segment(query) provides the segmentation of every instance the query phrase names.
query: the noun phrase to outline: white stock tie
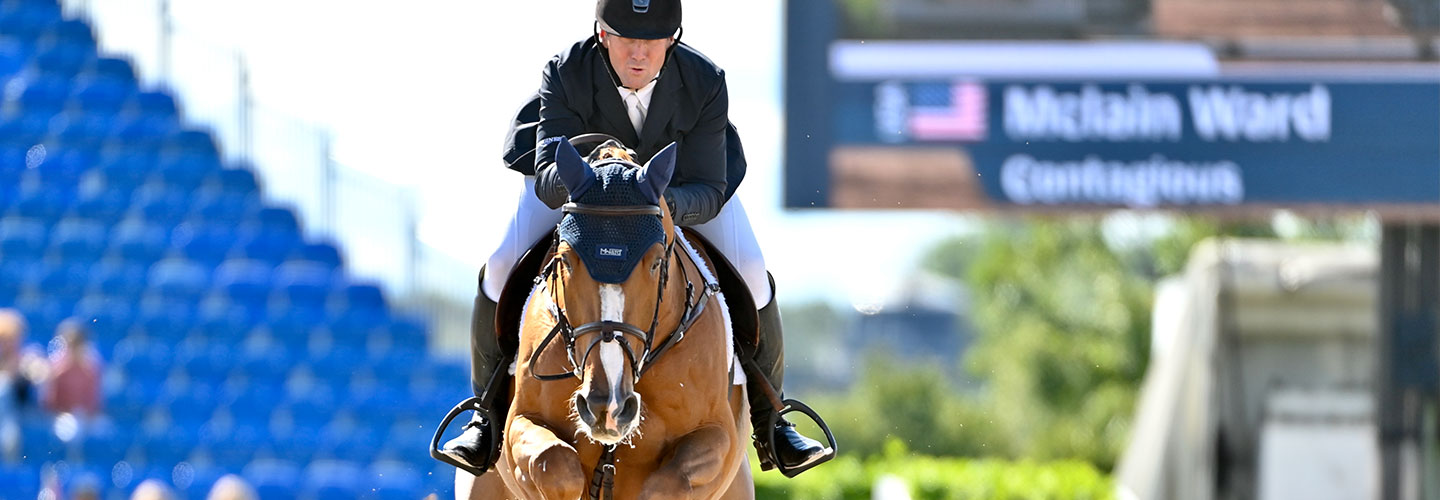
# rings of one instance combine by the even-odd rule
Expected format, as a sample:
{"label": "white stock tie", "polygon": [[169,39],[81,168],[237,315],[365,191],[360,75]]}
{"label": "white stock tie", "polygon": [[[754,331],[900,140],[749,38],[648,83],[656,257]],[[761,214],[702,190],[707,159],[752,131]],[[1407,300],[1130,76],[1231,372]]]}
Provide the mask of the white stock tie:
{"label": "white stock tie", "polygon": [[633,91],[629,91],[624,98],[626,104],[628,117],[638,136],[640,133],[644,122],[646,111],[641,104],[639,96]]}

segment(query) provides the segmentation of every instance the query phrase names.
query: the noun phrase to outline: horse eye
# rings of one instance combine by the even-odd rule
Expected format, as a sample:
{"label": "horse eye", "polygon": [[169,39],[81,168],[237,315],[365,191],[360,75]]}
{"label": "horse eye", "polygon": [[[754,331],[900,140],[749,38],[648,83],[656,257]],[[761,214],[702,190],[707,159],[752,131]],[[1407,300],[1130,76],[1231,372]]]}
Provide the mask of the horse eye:
{"label": "horse eye", "polygon": [[651,269],[651,273],[658,271],[662,263],[663,259],[656,259],[652,262]]}

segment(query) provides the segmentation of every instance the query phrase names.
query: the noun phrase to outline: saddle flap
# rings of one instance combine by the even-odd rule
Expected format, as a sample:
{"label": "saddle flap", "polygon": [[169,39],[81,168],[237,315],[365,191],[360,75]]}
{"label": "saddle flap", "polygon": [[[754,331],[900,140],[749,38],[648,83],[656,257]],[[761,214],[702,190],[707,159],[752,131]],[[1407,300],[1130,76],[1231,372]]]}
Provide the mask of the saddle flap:
{"label": "saddle flap", "polygon": [[537,240],[518,262],[508,277],[501,296],[497,303],[496,333],[505,359],[510,359],[518,349],[520,324],[525,312],[526,302],[533,287],[535,278],[539,275],[547,257],[554,251],[555,239],[553,231],[548,236]]}
{"label": "saddle flap", "polygon": [[685,231],[685,237],[695,244],[696,250],[711,266],[725,296],[725,301],[730,313],[736,347],[744,357],[752,357],[759,342],[758,325],[758,308],[743,279],[735,268],[714,245],[696,231]]}

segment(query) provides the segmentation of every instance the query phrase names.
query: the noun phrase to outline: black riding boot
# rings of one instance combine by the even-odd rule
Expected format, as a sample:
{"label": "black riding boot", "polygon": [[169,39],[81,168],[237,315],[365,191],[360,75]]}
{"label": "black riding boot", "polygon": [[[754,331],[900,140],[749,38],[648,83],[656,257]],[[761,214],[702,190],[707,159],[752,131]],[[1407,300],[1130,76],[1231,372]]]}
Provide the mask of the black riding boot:
{"label": "black riding boot", "polygon": [[[773,299],[758,312],[759,345],[753,359],[767,381],[751,375],[748,381],[749,385],[748,396],[756,446],[759,452],[762,470],[768,470],[774,467],[766,447],[773,444],[773,456],[786,469],[798,468],[825,460],[833,455],[834,450],[815,440],[806,437],[797,432],[794,425],[775,415],[777,411],[770,395],[778,397],[783,394],[784,362],[783,334],[779,308],[774,297],[774,278],[769,276]],[[767,391],[760,384],[767,383],[773,391]]]}
{"label": "black riding boot", "polygon": [[[472,363],[472,389],[493,418],[504,418],[499,411],[501,399],[498,394],[487,396],[486,392],[500,367],[502,357],[495,326],[497,304],[485,295],[483,285],[485,271],[482,266],[478,279],[480,283],[474,303],[471,331]],[[443,444],[441,452],[469,466],[482,470],[489,468],[492,452],[499,444],[489,432],[489,422],[477,413],[466,426],[463,434]]]}

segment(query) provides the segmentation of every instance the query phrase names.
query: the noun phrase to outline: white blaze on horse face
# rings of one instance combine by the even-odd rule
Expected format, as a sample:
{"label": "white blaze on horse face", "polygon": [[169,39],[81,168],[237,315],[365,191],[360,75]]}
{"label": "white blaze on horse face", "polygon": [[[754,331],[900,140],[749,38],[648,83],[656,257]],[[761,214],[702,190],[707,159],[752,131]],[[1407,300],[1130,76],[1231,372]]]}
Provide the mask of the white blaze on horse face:
{"label": "white blaze on horse face", "polygon": [[[612,417],[620,412],[619,400],[621,385],[621,377],[624,366],[624,357],[619,344],[623,339],[612,342],[602,342],[600,346],[600,359],[610,386],[610,397],[607,410]],[[623,322],[623,317],[625,297],[621,286],[617,284],[602,284],[600,288],[601,316],[602,321]]]}

